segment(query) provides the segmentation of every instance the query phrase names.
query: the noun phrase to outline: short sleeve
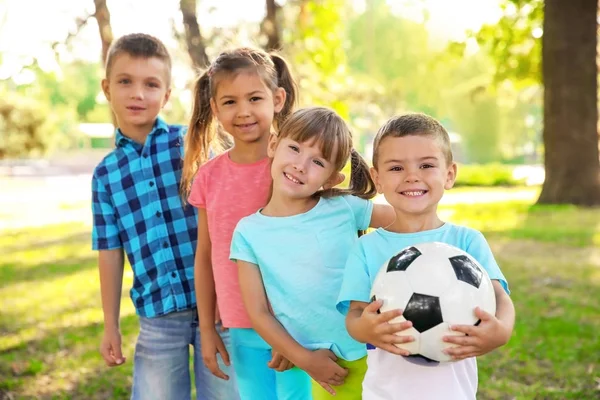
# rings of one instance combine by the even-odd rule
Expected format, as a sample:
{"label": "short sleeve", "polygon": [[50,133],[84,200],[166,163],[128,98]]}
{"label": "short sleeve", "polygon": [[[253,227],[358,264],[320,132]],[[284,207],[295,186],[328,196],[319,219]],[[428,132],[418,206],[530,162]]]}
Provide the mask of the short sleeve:
{"label": "short sleeve", "polygon": [[356,196],[349,195],[343,197],[350,207],[354,215],[356,224],[358,230],[366,230],[369,226],[371,219],[373,208],[373,203],[369,200],[362,199]]}
{"label": "short sleeve", "polygon": [[116,214],[111,198],[104,185],[94,173],[92,180],[92,210],[93,218],[92,241],[92,250],[109,250],[122,248],[122,244],[119,235],[119,231]]}
{"label": "short sleeve", "polygon": [[505,278],[497,263],[486,239],[480,232],[475,232],[471,241],[468,245],[465,251],[475,258],[484,268],[492,280],[498,280],[501,284],[507,294],[510,294],[508,283]]}
{"label": "short sleeve", "polygon": [[191,190],[188,199],[188,203],[197,208],[206,208],[206,198],[205,194],[207,191],[207,185],[204,171],[201,169],[199,169],[196,174],[192,182]]}
{"label": "short sleeve", "polygon": [[238,224],[235,229],[232,238],[230,252],[230,260],[234,262],[238,261],[243,261],[258,265],[257,258],[248,239],[249,236],[242,231],[244,231],[243,226],[243,218]]}
{"label": "short sleeve", "polygon": [[360,239],[352,249],[348,257],[344,271],[343,280],[337,302],[336,307],[339,312],[345,315],[348,312],[351,301],[369,302],[370,298],[371,282],[368,271],[368,266],[361,241]]}

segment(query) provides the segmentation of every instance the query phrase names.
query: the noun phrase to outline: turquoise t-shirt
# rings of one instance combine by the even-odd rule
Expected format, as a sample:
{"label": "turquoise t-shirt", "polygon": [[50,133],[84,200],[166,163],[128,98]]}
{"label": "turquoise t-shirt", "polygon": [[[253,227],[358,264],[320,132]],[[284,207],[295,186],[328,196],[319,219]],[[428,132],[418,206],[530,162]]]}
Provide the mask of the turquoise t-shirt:
{"label": "turquoise t-shirt", "polygon": [[337,302],[337,308],[339,312],[345,315],[348,311],[351,301],[369,302],[371,289],[375,278],[381,267],[386,261],[405,247],[425,242],[440,242],[452,245],[470,254],[482,265],[492,280],[499,280],[506,292],[509,293],[508,284],[498,265],[484,236],[478,231],[471,228],[446,223],[437,229],[414,233],[394,233],[381,228],[360,238],[348,256],[342,287]]}
{"label": "turquoise t-shirt", "polygon": [[268,217],[258,212],[242,219],[238,224],[233,235],[230,258],[256,264],[260,270],[267,295],[275,316],[291,336],[304,347],[312,350],[329,349],[340,358],[351,361],[364,357],[366,353],[366,347],[352,339],[346,331],[344,318],[336,309],[336,302],[340,289],[348,253],[358,239],[357,231],[368,228],[373,208],[372,202],[352,196],[340,196],[328,199],[321,198],[314,208],[305,213],[288,217]]}

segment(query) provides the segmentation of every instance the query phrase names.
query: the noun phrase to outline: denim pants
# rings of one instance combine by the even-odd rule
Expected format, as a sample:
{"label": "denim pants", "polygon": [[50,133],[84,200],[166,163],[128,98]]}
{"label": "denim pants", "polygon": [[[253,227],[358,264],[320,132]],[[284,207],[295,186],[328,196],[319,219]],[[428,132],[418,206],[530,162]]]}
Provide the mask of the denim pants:
{"label": "denim pants", "polygon": [[311,379],[307,373],[296,367],[283,372],[278,372],[268,367],[267,363],[272,359],[271,347],[254,329],[238,328],[230,328],[231,340],[231,349],[230,353],[232,364],[235,368],[239,393],[242,400],[312,400],[311,389]]}
{"label": "denim pants", "polygon": [[[190,344],[194,348],[194,372],[197,395],[196,400],[239,400],[233,367],[226,367],[218,355],[220,368],[231,378],[227,381],[223,380],[213,375],[204,365],[201,352],[197,313],[195,309],[179,312],[175,312],[161,317],[149,318],[140,317],[140,331],[135,349],[132,400],[191,400],[190,362]],[[224,343],[229,349],[229,331],[220,333]]]}

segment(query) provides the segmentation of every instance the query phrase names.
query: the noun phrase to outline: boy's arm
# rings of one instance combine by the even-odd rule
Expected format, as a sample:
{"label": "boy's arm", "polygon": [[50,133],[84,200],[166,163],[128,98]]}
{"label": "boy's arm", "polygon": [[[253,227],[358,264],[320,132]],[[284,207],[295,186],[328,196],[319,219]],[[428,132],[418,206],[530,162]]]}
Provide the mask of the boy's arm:
{"label": "boy's arm", "polygon": [[448,336],[444,337],[444,341],[450,343],[459,345],[459,346],[446,349],[445,352],[456,360],[483,355],[492,351],[497,348],[502,346],[508,342],[513,330],[515,319],[515,309],[512,301],[498,280],[492,280],[496,299],[496,312],[494,316],[477,307],[474,314],[482,321],[478,326],[462,325],[456,325],[451,327],[452,330],[466,334],[467,336]]}
{"label": "boy's arm", "polygon": [[327,350],[318,350],[314,352],[305,348],[294,339],[271,313],[260,271],[257,265],[244,261],[238,260],[239,280],[243,301],[250,317],[253,327],[265,341],[271,345],[273,349],[282,355],[298,367],[306,371],[329,392],[333,393],[329,384],[338,385],[343,383],[343,379],[348,372],[337,364],[332,353],[328,355],[323,353],[331,353]]}
{"label": "boy's arm", "polygon": [[407,350],[398,348],[395,344],[400,344],[410,342],[414,340],[413,336],[398,335],[398,333],[413,326],[410,321],[406,321],[399,323],[390,323],[391,320],[402,315],[402,310],[392,310],[381,313],[377,312],[382,305],[382,301],[378,300],[370,303],[355,301],[351,301],[349,310],[346,317],[346,327],[349,334],[356,340],[362,343],[368,343],[374,346],[382,349],[394,354],[406,356],[411,355]]}
{"label": "boy's arm", "polygon": [[101,296],[104,318],[104,335],[100,349],[100,351],[107,365],[112,366],[121,365],[126,359],[122,356],[121,343],[121,336],[119,328],[120,308],[124,263],[123,249],[119,248],[110,250],[99,250],[99,268]]}

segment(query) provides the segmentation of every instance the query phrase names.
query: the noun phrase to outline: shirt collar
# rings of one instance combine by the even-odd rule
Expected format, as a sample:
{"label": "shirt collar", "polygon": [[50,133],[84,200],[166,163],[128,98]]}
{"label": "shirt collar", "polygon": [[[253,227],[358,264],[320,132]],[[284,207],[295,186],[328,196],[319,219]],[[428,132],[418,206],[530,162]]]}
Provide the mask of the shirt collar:
{"label": "shirt collar", "polygon": [[[168,132],[169,128],[167,124],[161,117],[157,117],[154,126],[152,130],[149,134],[149,136],[163,132]],[[118,129],[117,127],[115,137],[115,147],[121,147],[127,144],[132,142],[132,140],[123,134],[119,127]]]}

